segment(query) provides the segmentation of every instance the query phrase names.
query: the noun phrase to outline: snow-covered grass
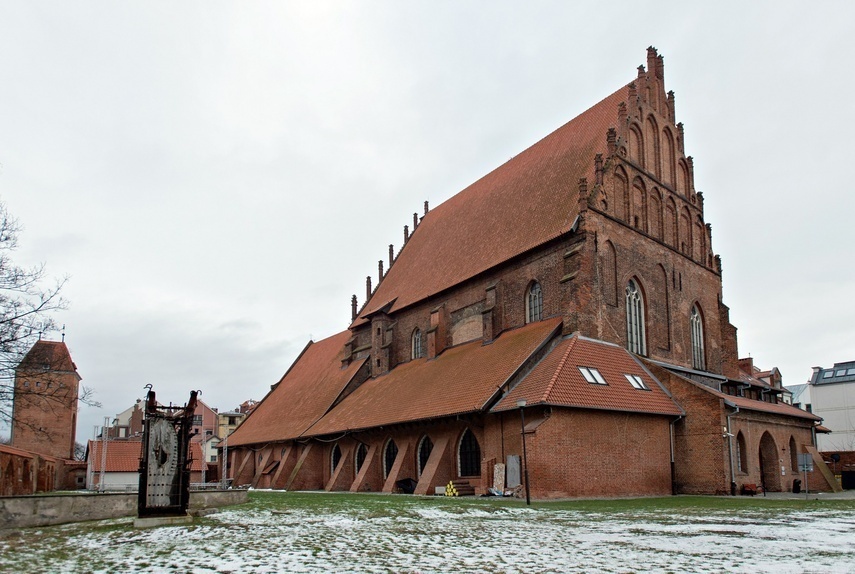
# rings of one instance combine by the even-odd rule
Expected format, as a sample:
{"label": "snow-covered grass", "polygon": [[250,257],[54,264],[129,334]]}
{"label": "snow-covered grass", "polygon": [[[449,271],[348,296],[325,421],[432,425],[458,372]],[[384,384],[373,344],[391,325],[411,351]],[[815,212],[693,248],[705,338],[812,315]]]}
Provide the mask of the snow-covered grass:
{"label": "snow-covered grass", "polygon": [[131,518],[27,530],[0,538],[0,572],[182,572],[205,573],[272,572],[770,572],[777,574],[812,572],[833,573],[855,572],[855,500],[798,501],[703,497],[537,503],[528,508],[519,500],[422,498],[400,495],[360,495],[253,491],[249,503],[198,519],[190,526],[134,529]]}

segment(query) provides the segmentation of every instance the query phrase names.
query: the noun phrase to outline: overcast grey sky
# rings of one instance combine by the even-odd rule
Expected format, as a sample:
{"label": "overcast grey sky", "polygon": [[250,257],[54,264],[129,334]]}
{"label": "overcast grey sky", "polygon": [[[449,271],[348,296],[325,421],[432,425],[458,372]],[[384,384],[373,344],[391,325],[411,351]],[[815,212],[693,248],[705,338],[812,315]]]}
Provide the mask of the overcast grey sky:
{"label": "overcast grey sky", "polygon": [[786,385],[806,382],[812,367],[855,358],[855,275],[852,263],[855,203],[851,180],[855,2],[525,2],[144,2],[3,2],[0,6],[0,196],[24,226],[18,260],[25,263],[46,262],[52,276],[69,275],[66,341],[81,374],[104,408],[82,407],[78,438],[91,438],[93,426],[129,407],[151,382],[163,401],[185,402],[192,388],[211,406],[230,410],[247,398],[261,399],[311,338],[318,340],[348,327],[351,293],[364,303],[366,275],[376,278],[377,265],[424,202],[440,203],[634,78],[650,44],[665,57],[667,88],[676,92],[677,119],[686,125],[686,152],[695,158],[695,187],[704,193],[706,220],[713,225],[713,250],[723,258],[724,298],[739,333],[739,350],[764,368],[781,368]]}

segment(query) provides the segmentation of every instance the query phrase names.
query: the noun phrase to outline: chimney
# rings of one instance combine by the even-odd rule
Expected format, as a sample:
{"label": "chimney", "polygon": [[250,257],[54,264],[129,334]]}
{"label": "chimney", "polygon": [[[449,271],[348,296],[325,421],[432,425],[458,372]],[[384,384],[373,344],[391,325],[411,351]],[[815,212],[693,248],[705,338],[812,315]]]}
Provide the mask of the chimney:
{"label": "chimney", "polygon": [[394,248],[393,244],[389,244],[389,268],[392,268],[391,267],[394,262]]}
{"label": "chimney", "polygon": [[406,243],[409,239],[409,229],[407,225],[405,225],[404,228],[404,241],[405,245]]}
{"label": "chimney", "polygon": [[352,321],[356,319],[357,315],[357,296],[354,294],[351,299],[351,301]]}
{"label": "chimney", "polygon": [[384,271],[383,260],[379,260],[378,263],[378,285],[381,283],[384,277]]}
{"label": "chimney", "polygon": [[370,276],[367,276],[366,281],[366,303],[370,298],[372,293],[372,289],[371,280]]}
{"label": "chimney", "polygon": [[429,211],[429,204],[427,200],[424,203],[424,215],[427,215]]}

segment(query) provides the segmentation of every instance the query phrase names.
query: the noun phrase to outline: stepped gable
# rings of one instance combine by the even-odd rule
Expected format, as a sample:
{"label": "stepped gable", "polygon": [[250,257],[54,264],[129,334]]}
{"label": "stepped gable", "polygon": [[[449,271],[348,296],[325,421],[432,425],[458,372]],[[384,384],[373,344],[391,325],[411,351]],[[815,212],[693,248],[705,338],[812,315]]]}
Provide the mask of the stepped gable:
{"label": "stepped gable", "polygon": [[366,360],[353,361],[347,368],[341,369],[344,345],[352,335],[348,330],[321,341],[309,344],[282,378],[228,439],[229,447],[273,441],[281,441],[297,438],[328,411]]}
{"label": "stepped gable", "polygon": [[435,359],[417,359],[398,366],[388,374],[369,380],[364,383],[306,432],[304,436],[314,436],[366,429],[395,424],[479,412],[486,408],[499,390],[536,351],[556,334],[562,324],[560,318],[530,324],[504,333],[487,346],[476,340],[447,349]]}
{"label": "stepped gable", "polygon": [[27,370],[43,370],[47,369],[55,371],[76,372],[76,366],[73,361],[65,343],[55,341],[39,340],[34,345],[26,354],[17,368]]}
{"label": "stepped gable", "polygon": [[[686,414],[675,403],[654,377],[626,350],[616,345],[574,335],[564,339],[515,387],[493,408],[492,412],[516,409],[518,400],[525,399],[528,406],[541,405],[656,414],[677,415]],[[578,367],[596,368],[608,384],[594,384],[587,382]],[[649,390],[635,389],[624,375],[638,375]]]}
{"label": "stepped gable", "polygon": [[598,152],[607,155],[607,131],[618,124],[619,104],[628,98],[628,87],[623,87],[614,93],[426,214],[352,326],[360,324],[371,314],[393,302],[388,312],[393,312],[440,292],[570,231],[578,212],[579,178],[586,178],[592,188],[595,181],[595,157]]}

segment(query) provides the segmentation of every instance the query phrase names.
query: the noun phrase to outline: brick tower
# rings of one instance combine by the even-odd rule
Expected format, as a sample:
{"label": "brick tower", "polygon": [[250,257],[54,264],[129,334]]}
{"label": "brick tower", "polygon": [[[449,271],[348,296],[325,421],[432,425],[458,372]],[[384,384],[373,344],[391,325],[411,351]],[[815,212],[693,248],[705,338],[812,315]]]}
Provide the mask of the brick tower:
{"label": "brick tower", "polygon": [[76,432],[79,383],[81,379],[64,342],[39,340],[29,351],[16,369],[11,445],[24,450],[63,459],[73,459]]}

